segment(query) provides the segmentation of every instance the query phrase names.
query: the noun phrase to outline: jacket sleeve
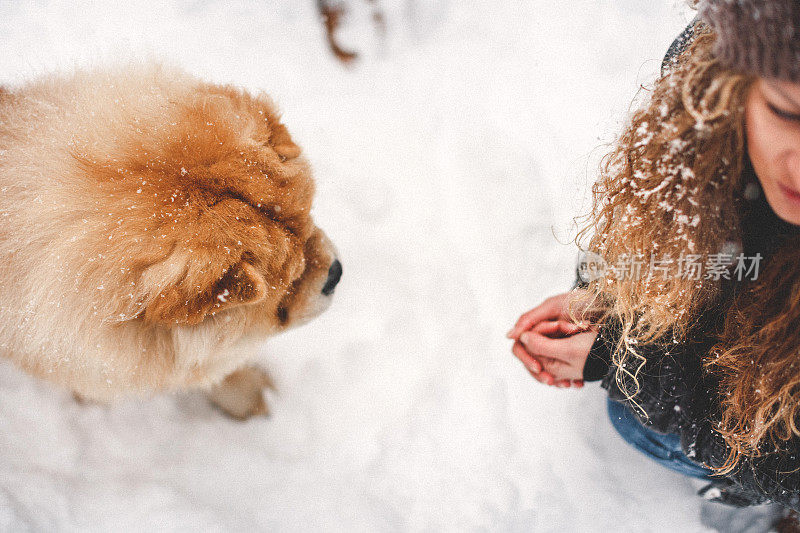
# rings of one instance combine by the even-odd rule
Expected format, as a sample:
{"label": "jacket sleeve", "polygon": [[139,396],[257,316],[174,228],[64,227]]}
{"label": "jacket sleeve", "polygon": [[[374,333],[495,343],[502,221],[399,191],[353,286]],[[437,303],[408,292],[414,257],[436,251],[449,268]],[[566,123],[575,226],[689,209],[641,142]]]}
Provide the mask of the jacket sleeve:
{"label": "jacket sleeve", "polygon": [[[728,448],[723,437],[713,429],[721,418],[719,414],[718,381],[703,370],[702,359],[714,343],[713,338],[699,333],[683,342],[667,347],[663,344],[642,345],[636,350],[647,360],[636,375],[640,388],[634,398],[641,410],[626,398],[616,378],[616,367],[612,365],[601,383],[612,400],[625,404],[644,425],[660,433],[672,433],[680,435],[682,448],[687,457],[698,463],[716,467],[721,466],[727,457]],[[779,451],[772,450],[757,458],[743,458],[733,473],[721,478],[699,492],[706,498],[738,506],[759,504],[771,500],[800,512],[800,439],[796,437],[783,444]],[[604,350],[610,355],[621,333],[619,321],[612,320],[602,326],[593,350]],[[628,355],[626,363],[635,365],[636,358]]]}

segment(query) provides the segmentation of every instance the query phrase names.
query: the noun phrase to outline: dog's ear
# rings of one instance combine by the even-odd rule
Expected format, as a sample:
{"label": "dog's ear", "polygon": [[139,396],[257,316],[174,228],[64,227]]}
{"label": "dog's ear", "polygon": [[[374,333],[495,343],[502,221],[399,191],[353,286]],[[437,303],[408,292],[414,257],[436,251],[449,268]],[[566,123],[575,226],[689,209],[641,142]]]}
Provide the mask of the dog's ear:
{"label": "dog's ear", "polygon": [[301,150],[299,146],[294,143],[286,127],[276,119],[270,122],[270,126],[271,132],[269,142],[272,147],[282,160],[294,159],[301,154]]}
{"label": "dog's ear", "polygon": [[142,317],[146,323],[169,326],[198,324],[208,316],[237,306],[257,303],[263,301],[267,294],[267,284],[262,274],[248,261],[242,260],[229,267],[219,269],[209,265],[201,267],[191,262],[185,263],[183,269],[179,265],[180,259],[173,256],[162,263],[149,267],[143,274],[140,281],[149,295],[144,302]]}

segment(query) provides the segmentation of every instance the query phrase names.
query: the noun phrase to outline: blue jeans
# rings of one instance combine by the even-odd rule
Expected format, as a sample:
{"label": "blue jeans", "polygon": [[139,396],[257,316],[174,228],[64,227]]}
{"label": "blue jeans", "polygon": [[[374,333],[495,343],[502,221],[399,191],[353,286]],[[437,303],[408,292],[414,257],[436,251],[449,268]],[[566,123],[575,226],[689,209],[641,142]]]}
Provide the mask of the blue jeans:
{"label": "blue jeans", "polygon": [[683,453],[680,443],[680,437],[676,434],[661,434],[650,429],[643,425],[635,414],[623,404],[607,398],[607,405],[608,413],[613,426],[625,441],[661,465],[672,470],[691,477],[710,480],[715,479],[708,476],[714,471],[692,461]]}

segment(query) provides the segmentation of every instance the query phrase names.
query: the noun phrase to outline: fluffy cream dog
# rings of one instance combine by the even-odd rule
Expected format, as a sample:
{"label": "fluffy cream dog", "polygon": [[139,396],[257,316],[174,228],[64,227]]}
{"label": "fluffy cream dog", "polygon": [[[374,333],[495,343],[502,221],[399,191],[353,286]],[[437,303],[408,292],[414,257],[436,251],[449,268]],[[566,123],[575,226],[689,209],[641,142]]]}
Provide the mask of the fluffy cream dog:
{"label": "fluffy cream dog", "polygon": [[232,416],[245,417],[266,411],[260,389],[270,384],[264,371],[248,365],[258,343],[288,327],[308,320],[325,309],[342,270],[331,244],[309,215],[314,188],[309,166],[278,117],[271,100],[230,87],[207,84],[180,71],[151,66],[88,71],[42,79],[19,88],[0,90],[0,353],[30,373],[67,387],[81,397],[106,403],[121,395],[204,388],[212,391],[212,398]]}

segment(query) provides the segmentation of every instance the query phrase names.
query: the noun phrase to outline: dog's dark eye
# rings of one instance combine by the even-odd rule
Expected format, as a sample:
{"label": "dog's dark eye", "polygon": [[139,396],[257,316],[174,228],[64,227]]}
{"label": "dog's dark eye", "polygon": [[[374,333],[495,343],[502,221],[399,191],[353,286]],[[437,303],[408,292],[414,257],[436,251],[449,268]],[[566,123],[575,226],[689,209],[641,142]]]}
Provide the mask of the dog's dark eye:
{"label": "dog's dark eye", "polygon": [[288,311],[287,309],[283,307],[279,307],[276,312],[278,320],[282,323],[285,323],[288,319]]}

